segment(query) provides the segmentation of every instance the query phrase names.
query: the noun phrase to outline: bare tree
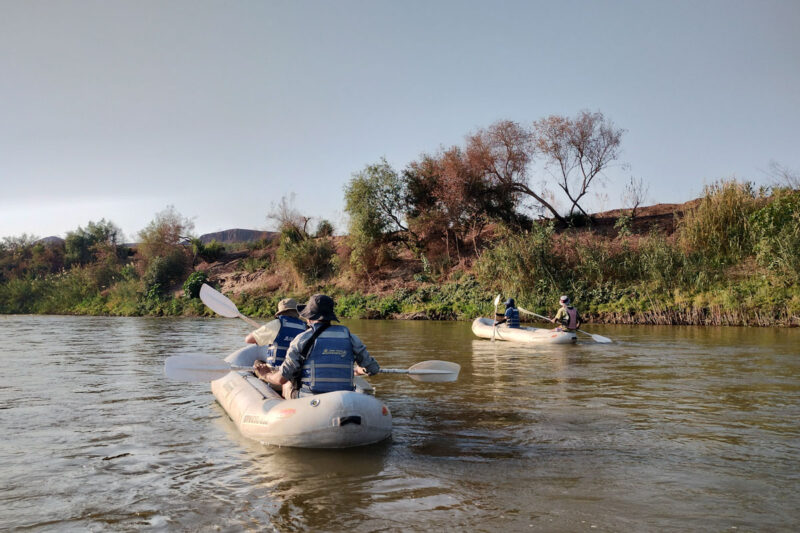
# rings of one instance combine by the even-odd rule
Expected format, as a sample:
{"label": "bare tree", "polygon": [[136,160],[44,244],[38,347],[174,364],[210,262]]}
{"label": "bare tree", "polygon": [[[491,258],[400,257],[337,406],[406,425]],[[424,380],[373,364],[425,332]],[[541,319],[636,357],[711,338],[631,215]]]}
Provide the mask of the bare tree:
{"label": "bare tree", "polygon": [[267,219],[275,221],[279,231],[290,230],[296,231],[299,237],[304,238],[308,238],[307,227],[312,218],[302,215],[299,211],[293,207],[295,195],[293,192],[288,199],[284,196],[277,205],[272,204],[270,212],[267,215]]}
{"label": "bare tree", "polygon": [[649,190],[649,185],[644,184],[642,177],[636,178],[632,175],[629,181],[626,185],[622,196],[623,206],[626,208],[631,209],[631,219],[635,218],[638,207],[645,201]]}
{"label": "bare tree", "polygon": [[792,170],[784,166],[773,160],[770,162],[768,175],[773,179],[775,185],[783,187],[788,187],[795,190],[800,189],[800,173]]}
{"label": "bare tree", "polygon": [[533,130],[533,139],[539,152],[547,159],[547,166],[557,168],[557,184],[571,201],[570,216],[576,209],[588,217],[588,215],[579,202],[587,193],[590,186],[602,173],[612,161],[616,160],[619,154],[621,137],[625,130],[617,128],[599,112],[593,113],[582,110],[575,119],[555,115],[536,121]]}

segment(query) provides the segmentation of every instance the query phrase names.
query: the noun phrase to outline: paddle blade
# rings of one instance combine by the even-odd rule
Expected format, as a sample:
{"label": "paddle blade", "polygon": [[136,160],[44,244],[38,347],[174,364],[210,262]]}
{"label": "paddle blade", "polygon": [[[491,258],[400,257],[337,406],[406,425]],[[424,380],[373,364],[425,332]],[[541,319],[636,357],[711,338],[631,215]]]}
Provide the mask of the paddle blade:
{"label": "paddle blade", "polygon": [[606,337],[604,337],[600,335],[594,334],[590,334],[593,339],[595,342],[602,343],[610,343],[613,341],[612,340]]}
{"label": "paddle blade", "polygon": [[451,362],[436,360],[419,362],[408,369],[408,376],[416,381],[438,383],[443,382],[453,382],[457,380],[460,369],[460,365]]}
{"label": "paddle blade", "polygon": [[213,356],[200,354],[193,354],[189,355],[177,355],[168,357],[165,361],[165,373],[168,378],[175,380],[193,382],[209,382],[226,376],[232,369],[230,364]]}
{"label": "paddle blade", "polygon": [[499,304],[501,299],[501,295],[499,293],[494,300],[494,304],[496,308]]}
{"label": "paddle blade", "polygon": [[208,285],[204,283],[201,287],[199,295],[203,303],[219,315],[231,318],[238,318],[240,314],[235,304],[225,296]]}
{"label": "paddle blade", "polygon": [[578,332],[585,335],[590,336],[595,342],[600,343],[609,343],[613,342],[611,339],[600,335],[594,334],[589,333],[579,329]]}

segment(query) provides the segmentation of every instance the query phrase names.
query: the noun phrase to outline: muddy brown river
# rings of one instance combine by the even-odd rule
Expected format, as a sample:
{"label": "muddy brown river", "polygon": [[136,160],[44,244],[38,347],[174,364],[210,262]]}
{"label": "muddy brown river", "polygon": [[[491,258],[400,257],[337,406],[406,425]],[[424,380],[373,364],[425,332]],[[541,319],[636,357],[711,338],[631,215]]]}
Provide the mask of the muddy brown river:
{"label": "muddy brown river", "polygon": [[345,321],[384,367],[403,368],[427,359],[453,360],[463,366],[457,383],[417,383],[402,375],[384,374],[370,379],[395,418],[392,439],[378,445],[350,450],[304,450],[268,447],[241,437],[206,385],[167,381],[162,374],[166,356],[200,352],[223,357],[240,347],[249,327],[238,320],[28,316],[0,316],[0,529],[15,531],[654,531],[796,531],[800,515],[800,329],[587,326],[588,330],[614,339],[613,344],[598,344],[584,336],[578,345],[542,347],[475,339],[467,322]]}

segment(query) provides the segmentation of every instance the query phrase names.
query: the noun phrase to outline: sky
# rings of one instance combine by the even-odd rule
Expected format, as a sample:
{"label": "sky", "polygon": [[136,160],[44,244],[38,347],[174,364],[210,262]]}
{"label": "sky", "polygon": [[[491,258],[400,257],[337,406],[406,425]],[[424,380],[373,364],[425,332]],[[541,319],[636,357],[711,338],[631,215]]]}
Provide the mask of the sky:
{"label": "sky", "polygon": [[[347,232],[343,190],[354,174],[384,158],[398,173],[422,154],[465,143],[465,136],[502,119],[526,125],[551,115],[575,116],[583,110],[598,111],[624,131],[621,154],[587,203],[592,212],[622,207],[624,187],[631,177],[643,180],[646,204],[683,202],[701,196],[704,186],[730,177],[768,185],[770,161],[800,171],[800,3],[795,0],[548,1],[350,0],[327,1],[87,0],[0,0],[0,238],[23,235],[60,236],[105,218],[119,227],[130,242],[168,205],[193,222],[196,235],[234,228],[274,229],[268,216],[284,197],[303,215],[331,221],[339,233]],[[534,184],[547,178],[540,168],[530,179]]]}

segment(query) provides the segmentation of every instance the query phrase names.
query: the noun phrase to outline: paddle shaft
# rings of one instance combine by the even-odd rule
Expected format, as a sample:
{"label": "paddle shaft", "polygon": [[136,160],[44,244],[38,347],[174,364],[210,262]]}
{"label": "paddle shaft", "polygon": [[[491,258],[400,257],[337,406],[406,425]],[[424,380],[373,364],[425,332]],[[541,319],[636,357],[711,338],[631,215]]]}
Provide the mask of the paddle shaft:
{"label": "paddle shaft", "polygon": [[399,369],[385,369],[381,368],[379,373],[396,374],[411,374],[415,375],[438,374],[452,374],[453,372],[449,370],[423,369],[425,370]]}
{"label": "paddle shaft", "polygon": [[[577,332],[591,337],[594,341],[601,343],[608,343],[613,342],[609,338],[587,332],[577,329]],[[526,310],[520,307],[519,310],[523,312],[543,319],[552,322],[552,319]]]}
{"label": "paddle shaft", "polygon": [[263,325],[258,322],[240,313],[239,313],[238,317],[240,318],[252,326],[256,328],[259,328]]}
{"label": "paddle shaft", "polygon": [[[165,360],[165,372],[168,378],[186,381],[207,382],[223,377],[232,371],[253,371],[253,367],[233,365],[223,360],[204,354],[172,355]],[[405,374],[416,381],[437,382],[456,381],[461,366],[454,363],[433,360],[418,363],[407,369],[381,369],[381,373],[394,374]]]}
{"label": "paddle shaft", "polygon": [[548,317],[531,312],[521,307],[518,307],[519,310],[527,314],[532,315],[545,320],[553,322],[552,321],[552,319]]}
{"label": "paddle shaft", "polygon": [[500,297],[499,293],[495,298],[494,303],[494,309],[495,315],[493,318],[493,328],[491,341],[494,342],[495,340],[496,333],[497,329],[497,308],[499,303]]}

